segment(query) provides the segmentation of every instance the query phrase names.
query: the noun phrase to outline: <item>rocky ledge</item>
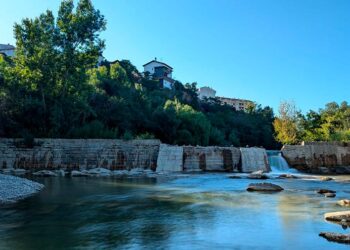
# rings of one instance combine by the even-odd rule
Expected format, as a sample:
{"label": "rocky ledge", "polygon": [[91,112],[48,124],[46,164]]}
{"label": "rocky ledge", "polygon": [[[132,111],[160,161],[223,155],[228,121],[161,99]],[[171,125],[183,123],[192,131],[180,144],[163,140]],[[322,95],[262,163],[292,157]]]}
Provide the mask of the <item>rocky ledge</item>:
{"label": "rocky ledge", "polygon": [[43,185],[26,179],[13,176],[5,175],[0,174],[0,205],[2,204],[6,204],[13,203],[17,201],[28,197],[38,192],[44,188],[44,186]]}

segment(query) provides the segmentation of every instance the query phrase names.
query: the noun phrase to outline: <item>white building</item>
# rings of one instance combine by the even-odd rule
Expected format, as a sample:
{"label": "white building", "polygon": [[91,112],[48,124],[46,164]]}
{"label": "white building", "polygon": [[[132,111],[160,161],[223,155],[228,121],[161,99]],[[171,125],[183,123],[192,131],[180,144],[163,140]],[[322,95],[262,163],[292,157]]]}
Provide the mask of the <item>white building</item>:
{"label": "white building", "polygon": [[12,57],[15,55],[15,47],[9,44],[0,44],[0,54],[3,54],[7,56]]}
{"label": "white building", "polygon": [[241,99],[231,98],[221,97],[217,97],[218,100],[224,105],[228,105],[234,108],[235,110],[240,111],[246,111],[248,107],[252,105],[253,103],[252,101]]}
{"label": "white building", "polygon": [[149,75],[152,79],[159,80],[163,87],[168,88],[172,88],[173,83],[175,82],[172,78],[172,76],[173,68],[170,66],[162,62],[156,60],[158,59],[156,57],[155,59],[143,65],[144,69],[144,74],[145,76]]}
{"label": "white building", "polygon": [[209,87],[206,86],[204,87],[199,88],[198,93],[198,95],[199,99],[203,100],[205,98],[215,98],[216,92],[215,90]]}

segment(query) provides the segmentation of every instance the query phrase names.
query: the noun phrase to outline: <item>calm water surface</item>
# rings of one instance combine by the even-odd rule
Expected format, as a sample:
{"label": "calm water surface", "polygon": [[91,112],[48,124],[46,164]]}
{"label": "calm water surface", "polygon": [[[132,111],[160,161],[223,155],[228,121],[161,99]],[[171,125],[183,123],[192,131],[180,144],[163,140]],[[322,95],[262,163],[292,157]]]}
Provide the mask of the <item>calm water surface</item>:
{"label": "calm water surface", "polygon": [[[329,242],[317,235],[322,231],[349,232],[336,225],[324,221],[323,216],[325,212],[346,210],[334,204],[341,198],[350,198],[350,183],[330,182],[323,182],[312,180],[269,180],[287,189],[281,193],[273,194],[250,193],[245,191],[248,184],[255,181],[244,179],[230,179],[224,174],[201,174],[199,175],[186,175],[175,178],[126,178],[120,179],[108,178],[44,178],[36,180],[45,184],[47,188],[37,195],[12,206],[0,208],[0,249],[174,249],[345,249],[349,250],[350,246]],[[331,199],[315,194],[314,190],[320,188],[329,188],[337,191],[337,198]]]}

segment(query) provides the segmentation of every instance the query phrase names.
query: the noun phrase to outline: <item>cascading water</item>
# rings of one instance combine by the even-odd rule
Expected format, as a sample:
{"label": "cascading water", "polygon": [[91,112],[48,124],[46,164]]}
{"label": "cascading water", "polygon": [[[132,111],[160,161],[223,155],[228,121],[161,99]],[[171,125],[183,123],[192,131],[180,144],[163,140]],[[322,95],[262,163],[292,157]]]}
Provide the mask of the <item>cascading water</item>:
{"label": "cascading water", "polygon": [[268,150],[267,153],[270,166],[273,173],[292,173],[298,172],[295,170],[290,168],[287,162],[283,157],[280,151],[274,150]]}

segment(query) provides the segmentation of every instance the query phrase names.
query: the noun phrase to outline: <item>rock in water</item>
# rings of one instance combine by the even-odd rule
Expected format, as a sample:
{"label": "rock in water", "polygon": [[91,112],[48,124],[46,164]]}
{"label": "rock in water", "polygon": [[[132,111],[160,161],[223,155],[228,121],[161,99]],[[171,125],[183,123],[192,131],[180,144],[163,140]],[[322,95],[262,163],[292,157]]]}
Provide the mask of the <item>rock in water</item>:
{"label": "rock in water", "polygon": [[294,175],[290,174],[282,174],[277,178],[284,179],[297,179],[298,177]]}
{"label": "rock in water", "polygon": [[343,211],[339,212],[336,212],[326,213],[324,216],[325,219],[331,221],[335,221],[342,222],[340,221],[349,222],[350,220],[350,211]]}
{"label": "rock in water", "polygon": [[326,232],[322,232],[318,235],[320,236],[328,240],[328,241],[335,242],[339,243],[350,244],[350,234],[344,234],[334,233]]}
{"label": "rock in water", "polygon": [[326,176],[324,177],[323,177],[319,180],[324,181],[329,181],[333,180],[333,178]]}
{"label": "rock in water", "polygon": [[33,173],[33,175],[43,177],[51,177],[58,176],[55,172],[48,170],[43,170]]}
{"label": "rock in water", "polygon": [[264,173],[262,170],[258,170],[260,171],[251,172],[253,173],[249,174],[247,178],[252,179],[268,179],[269,177],[265,174]]}
{"label": "rock in water", "polygon": [[336,196],[336,194],[334,193],[324,193],[324,196],[328,198],[332,198]]}
{"label": "rock in water", "polygon": [[112,173],[112,171],[108,169],[102,168],[93,168],[95,169],[91,169],[87,171],[88,174],[96,176],[110,176]]}
{"label": "rock in water", "polygon": [[332,193],[336,193],[336,191],[325,189],[320,189],[316,191],[318,194]]}
{"label": "rock in water", "polygon": [[341,206],[350,206],[350,200],[346,199],[344,199],[337,202],[337,204]]}
{"label": "rock in water", "polygon": [[89,174],[84,172],[76,171],[78,170],[74,170],[72,171],[71,172],[71,177],[86,177],[91,175]]}
{"label": "rock in water", "polygon": [[248,185],[247,191],[251,191],[266,192],[279,192],[284,190],[283,188],[277,185],[269,183],[253,183]]}

